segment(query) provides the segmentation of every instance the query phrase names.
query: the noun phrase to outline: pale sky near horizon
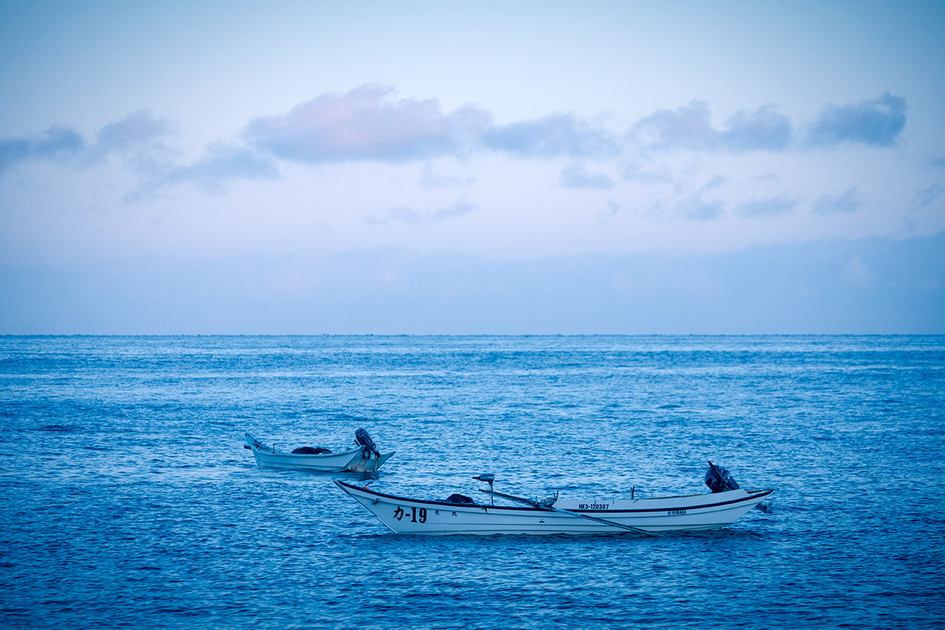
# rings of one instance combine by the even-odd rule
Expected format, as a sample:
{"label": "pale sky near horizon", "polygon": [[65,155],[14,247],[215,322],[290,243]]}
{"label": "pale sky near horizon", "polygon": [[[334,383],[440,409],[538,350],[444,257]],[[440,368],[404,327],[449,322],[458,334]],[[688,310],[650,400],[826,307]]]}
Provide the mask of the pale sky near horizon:
{"label": "pale sky near horizon", "polygon": [[55,333],[945,333],[945,4],[938,2],[557,2],[481,3],[7,2],[0,10],[0,334]]}

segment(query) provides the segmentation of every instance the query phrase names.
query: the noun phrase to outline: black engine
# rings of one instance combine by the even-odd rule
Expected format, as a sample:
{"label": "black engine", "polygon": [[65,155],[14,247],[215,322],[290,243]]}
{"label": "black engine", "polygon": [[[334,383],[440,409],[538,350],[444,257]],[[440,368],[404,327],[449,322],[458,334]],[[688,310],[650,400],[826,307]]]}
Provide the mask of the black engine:
{"label": "black engine", "polygon": [[705,474],[705,483],[710,489],[712,493],[723,492],[738,489],[740,487],[731,476],[727,470],[719,466],[715,465],[709,460],[709,466]]}
{"label": "black engine", "polygon": [[355,441],[363,448],[377,456],[380,457],[380,453],[377,449],[376,445],[364,428],[358,428],[355,433]]}

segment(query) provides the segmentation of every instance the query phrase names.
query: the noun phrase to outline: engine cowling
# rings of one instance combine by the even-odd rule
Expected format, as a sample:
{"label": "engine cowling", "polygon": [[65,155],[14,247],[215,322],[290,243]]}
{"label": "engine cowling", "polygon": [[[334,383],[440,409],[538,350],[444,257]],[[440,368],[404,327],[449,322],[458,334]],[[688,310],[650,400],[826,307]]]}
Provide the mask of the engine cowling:
{"label": "engine cowling", "polygon": [[363,449],[380,457],[380,453],[377,449],[376,445],[368,433],[364,428],[358,428],[355,433],[355,440]]}
{"label": "engine cowling", "polygon": [[705,483],[710,489],[712,493],[723,492],[738,489],[740,487],[727,470],[708,461],[709,466],[705,474]]}

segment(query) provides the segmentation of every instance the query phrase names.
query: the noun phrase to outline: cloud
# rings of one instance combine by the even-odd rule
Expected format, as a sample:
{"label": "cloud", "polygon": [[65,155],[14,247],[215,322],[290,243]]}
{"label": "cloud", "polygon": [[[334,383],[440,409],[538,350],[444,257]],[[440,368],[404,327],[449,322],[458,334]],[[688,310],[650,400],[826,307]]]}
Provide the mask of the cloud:
{"label": "cloud", "polygon": [[[795,145],[794,123],[769,104],[754,111],[742,110],[729,118],[720,130],[712,126],[708,102],[694,99],[688,104],[675,110],[660,110],[637,121],[630,134],[643,149],[653,151],[689,151],[739,153],[758,151],[781,152]],[[880,98],[844,106],[828,106],[814,122],[807,127],[799,148],[831,147],[846,143],[855,143],[884,147],[895,146],[906,123],[906,99],[886,92]]]}
{"label": "cloud", "polygon": [[[721,200],[709,198],[714,195],[706,195],[723,186],[728,180],[721,176],[715,176],[700,187],[695,191],[690,193],[675,203],[669,215],[672,218],[688,221],[703,222],[720,219],[726,212],[725,204]],[[659,212],[663,203],[658,203],[655,209]]]}
{"label": "cloud", "polygon": [[[679,151],[741,153],[760,151],[781,152],[797,146],[794,122],[770,105],[734,113],[719,129],[712,126],[709,103],[697,99],[675,110],[659,110],[635,123],[627,135],[618,135],[570,112],[496,126],[488,111],[469,106],[448,114],[442,112],[438,100],[391,99],[393,88],[367,84],[344,94],[326,93],[295,107],[286,115],[255,118],[248,124],[245,135],[249,143],[282,159],[311,163],[369,160],[396,162],[450,156],[465,157],[477,151],[503,153],[526,159],[535,158],[609,159],[623,155],[633,145],[646,151]],[[896,141],[905,123],[905,99],[886,93],[878,99],[852,105],[828,107],[808,129],[802,147],[829,146],[849,141],[889,147]],[[637,168],[627,167],[623,178],[636,181],[653,180]],[[603,185],[602,178],[590,187]],[[580,187],[580,176],[572,181]]]}
{"label": "cloud", "polygon": [[882,147],[892,147],[898,140],[906,122],[906,99],[886,92],[880,98],[851,105],[841,106],[828,106],[806,132],[805,144],[812,147],[832,147],[847,143],[859,143]]}
{"label": "cloud", "polygon": [[189,166],[172,168],[163,175],[146,184],[135,197],[152,193],[163,186],[191,183],[213,194],[224,193],[226,183],[231,180],[260,179],[275,179],[279,177],[279,171],[271,160],[249,149],[217,144],[209,147],[205,156]]}
{"label": "cloud", "polygon": [[390,209],[383,216],[367,218],[368,223],[379,225],[394,222],[415,225],[427,223],[434,223],[461,217],[477,209],[478,205],[470,203],[467,198],[463,196],[447,206],[430,211],[420,211],[408,206],[398,206]]}
{"label": "cloud", "polygon": [[0,173],[4,172],[15,165],[28,160],[58,160],[78,156],[86,150],[86,141],[77,131],[60,125],[53,125],[44,132],[31,136],[0,140]]}
{"label": "cloud", "polygon": [[625,181],[646,184],[656,184],[669,182],[673,179],[667,172],[651,170],[649,167],[637,161],[628,163],[624,166],[621,172],[621,176]]}
{"label": "cloud", "polygon": [[677,204],[675,210],[675,215],[687,221],[710,221],[718,219],[725,214],[725,210],[724,205],[718,201],[711,201],[704,200],[701,193],[695,193],[690,195]]}
{"label": "cloud", "polygon": [[703,150],[711,148],[714,132],[711,127],[708,102],[693,100],[689,104],[674,111],[660,110],[638,121],[633,130],[643,146],[651,149],[660,150],[687,149],[692,150]]}
{"label": "cloud", "polygon": [[707,191],[722,186],[728,182],[728,179],[720,175],[717,175],[704,184],[701,189],[703,191]]}
{"label": "cloud", "polygon": [[709,105],[704,101],[694,100],[675,111],[661,110],[636,122],[633,132],[645,149],[660,150],[720,151],[734,153],[764,150],[769,151],[780,151],[785,149],[791,140],[792,124],[788,118],[776,112],[772,106],[765,106],[754,112],[740,111],[728,119],[723,129],[717,130],[711,126]]}
{"label": "cloud", "polygon": [[615,182],[605,174],[589,172],[583,165],[577,164],[572,164],[564,167],[561,171],[559,179],[562,186],[566,188],[578,188],[609,189],[615,187]]}
{"label": "cloud", "polygon": [[[194,258],[174,265],[139,256],[113,263],[53,265],[0,262],[0,331],[6,334],[176,334],[188,333],[265,334],[387,333],[392,334],[610,334],[614,333],[717,334],[945,334],[945,232],[925,237],[790,242],[708,254],[590,254],[512,260],[454,253],[416,254],[397,248],[326,254],[313,250],[296,255],[266,254]],[[273,285],[274,278],[287,285],[286,278],[296,278],[305,291],[287,291]]]}
{"label": "cloud", "polygon": [[850,188],[839,196],[825,195],[818,198],[815,202],[812,209],[813,213],[823,216],[838,214],[848,214],[858,211],[863,205],[859,199],[856,188]]}
{"label": "cloud", "polygon": [[84,164],[96,162],[113,153],[130,154],[138,170],[149,170],[145,167],[158,159],[158,153],[167,152],[164,147],[154,143],[159,138],[171,132],[173,126],[165,119],[156,118],[145,110],[140,110],[119,121],[105,125],[97,134],[95,143],[89,144],[78,131],[59,125],[52,126],[43,133],[32,136],[0,140],[0,174],[17,163],[29,160],[53,161],[71,158],[79,159]]}
{"label": "cloud", "polygon": [[91,160],[115,152],[122,153],[140,149],[152,145],[157,139],[170,133],[173,127],[168,120],[161,118],[156,118],[149,112],[145,110],[140,110],[130,114],[121,120],[104,126],[97,134],[97,142],[90,152]]}
{"label": "cloud", "polygon": [[775,173],[768,172],[752,177],[750,181],[757,182],[775,182],[779,180],[779,178]]}
{"label": "cloud", "polygon": [[541,119],[485,128],[480,139],[482,146],[491,151],[508,153],[522,157],[552,158],[561,156],[575,158],[591,157],[595,158],[610,157],[620,155],[621,147],[616,137],[604,130],[596,127],[570,113],[550,116]]}
{"label": "cloud", "polygon": [[778,113],[770,106],[765,106],[754,112],[740,111],[730,118],[727,122],[727,127],[718,134],[718,143],[721,149],[732,152],[743,152],[764,150],[774,152],[784,150],[788,145],[792,136],[792,123],[788,118]]}
{"label": "cloud", "polygon": [[475,183],[475,177],[447,176],[438,174],[433,172],[432,166],[428,163],[424,167],[420,175],[419,183],[422,187],[430,189],[455,188],[461,188],[470,186]]}
{"label": "cloud", "polygon": [[754,200],[738,205],[735,209],[735,214],[743,217],[754,218],[771,217],[787,214],[794,210],[800,201],[788,198],[783,195],[766,199]]}
{"label": "cloud", "polygon": [[611,199],[609,199],[604,210],[598,211],[598,218],[600,222],[605,222],[613,218],[616,214],[622,210],[622,206]]}
{"label": "cloud", "polygon": [[315,164],[359,160],[399,162],[448,156],[464,157],[473,152],[483,150],[528,158],[581,157],[611,157],[621,154],[621,144],[614,135],[570,113],[496,126],[489,112],[469,105],[446,115],[437,100],[391,99],[393,88],[376,85],[364,85],[345,94],[326,93],[295,107],[286,115],[254,118],[246,127],[245,138],[249,144],[285,160]]}
{"label": "cloud", "polygon": [[[343,94],[327,92],[298,105],[285,114],[253,118],[242,133],[242,146],[218,143],[210,146],[205,156],[189,166],[175,165],[171,150],[161,141],[173,131],[173,124],[142,109],[101,128],[91,145],[76,130],[56,125],[37,135],[0,140],[0,174],[22,161],[75,159],[86,165],[116,154],[148,181],[139,192],[153,191],[160,186],[191,182],[218,193],[226,180],[278,177],[277,161],[313,164],[370,161],[397,163],[424,159],[428,164],[420,178],[420,185],[431,189],[470,186],[472,178],[435,176],[428,163],[442,157],[468,158],[481,153],[505,154],[518,159],[572,159],[574,163],[560,170],[559,181],[563,187],[578,189],[609,189],[617,185],[612,177],[583,167],[582,160],[619,161],[622,180],[650,185],[673,181],[668,171],[646,166],[658,151],[679,151],[739,154],[758,151],[779,152],[855,143],[886,147],[896,145],[906,121],[906,100],[885,92],[880,98],[843,106],[828,106],[799,139],[793,122],[769,104],[754,110],[741,109],[717,128],[712,125],[709,104],[698,99],[674,110],[659,110],[633,124],[628,133],[616,133],[571,112],[497,125],[488,111],[470,105],[445,114],[438,100],[394,99],[394,88],[369,83]],[[748,216],[777,213],[777,205],[743,207]],[[719,216],[717,205],[709,204],[697,217]],[[936,167],[943,160],[930,161]]]}
{"label": "cloud", "polygon": [[475,210],[478,206],[469,202],[464,196],[444,208],[434,211],[430,216],[430,220],[435,221],[440,221],[463,216]]}
{"label": "cloud", "polygon": [[945,187],[937,183],[924,190],[918,192],[915,198],[914,202],[916,206],[922,208],[928,206],[944,192],[945,192]]}
{"label": "cloud", "polygon": [[460,154],[465,150],[464,142],[472,133],[468,130],[487,123],[488,115],[473,108],[467,108],[448,115],[443,114],[436,99],[421,101],[408,99],[392,102],[386,98],[393,92],[392,88],[366,84],[343,95],[327,93],[299,105],[284,115],[256,118],[249,123],[244,135],[249,143],[282,159],[298,162],[313,163],[339,162],[354,160],[375,160],[396,162],[435,157],[447,154]]}

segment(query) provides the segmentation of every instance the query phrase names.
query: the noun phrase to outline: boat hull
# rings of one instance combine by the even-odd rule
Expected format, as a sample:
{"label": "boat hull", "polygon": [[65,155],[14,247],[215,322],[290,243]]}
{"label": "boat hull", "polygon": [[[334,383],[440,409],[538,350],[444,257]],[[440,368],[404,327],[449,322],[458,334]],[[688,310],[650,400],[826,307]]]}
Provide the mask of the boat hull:
{"label": "boat hull", "polygon": [[[730,525],[771,494],[771,490],[747,491],[742,489],[719,493],[665,498],[590,502],[562,501],[555,504],[556,510],[531,507],[501,506],[482,504],[460,504],[412,499],[387,495],[336,480],[336,485],[368,510],[393,532],[405,534],[476,534],[481,535],[504,534],[594,534],[627,533],[627,526],[648,533],[714,530]],[[581,514],[594,518],[583,518]]]}
{"label": "boat hull", "polygon": [[362,448],[351,449],[340,453],[320,454],[297,454],[278,451],[254,439],[250,434],[246,434],[247,445],[253,453],[258,467],[298,470],[316,472],[342,472],[346,471],[363,472],[374,472],[394,453],[385,454],[378,456],[368,450],[366,454]]}

